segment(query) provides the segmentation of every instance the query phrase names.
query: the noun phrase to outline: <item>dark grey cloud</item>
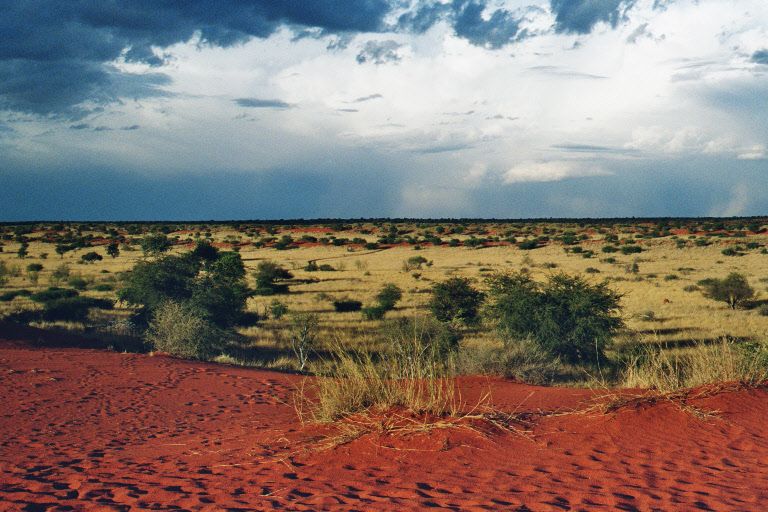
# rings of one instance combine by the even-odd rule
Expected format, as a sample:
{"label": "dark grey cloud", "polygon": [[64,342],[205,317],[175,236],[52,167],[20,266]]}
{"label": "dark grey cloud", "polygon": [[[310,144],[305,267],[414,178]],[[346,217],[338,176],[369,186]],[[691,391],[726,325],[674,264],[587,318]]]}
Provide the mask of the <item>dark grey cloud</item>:
{"label": "dark grey cloud", "polygon": [[126,131],[133,131],[138,130],[140,129],[140,125],[135,124],[133,125],[125,126],[120,128],[121,130]]}
{"label": "dark grey cloud", "polygon": [[355,32],[374,32],[382,30],[384,17],[391,9],[390,0],[314,0],[310,2],[299,0],[219,0],[215,2],[204,0],[169,1],[141,0],[106,1],[72,0],[61,2],[50,0],[15,0],[2,2],[0,58],[0,109],[75,119],[89,113],[81,104],[105,104],[125,98],[139,98],[163,93],[161,87],[168,83],[168,78],[158,74],[131,75],[119,72],[108,64],[118,58],[159,67],[165,56],[156,54],[153,48],[164,48],[176,43],[189,41],[195,34],[199,34],[203,44],[227,47],[244,42],[253,37],[267,37],[281,26],[315,27],[325,34]]}
{"label": "dark grey cloud", "polygon": [[239,106],[247,108],[261,108],[284,109],[292,108],[292,105],[283,101],[275,99],[244,98],[243,98],[232,100]]}
{"label": "dark grey cloud", "polygon": [[349,113],[356,113],[360,111],[358,109],[350,108],[341,108],[337,109],[338,112]]}
{"label": "dark grey cloud", "polygon": [[768,49],[761,49],[753,53],[751,57],[751,61],[758,64],[768,65]]}
{"label": "dark grey cloud", "polygon": [[626,19],[626,12],[635,4],[635,0],[550,0],[550,5],[555,18],[555,30],[559,33],[566,33],[589,34],[597,23],[604,22],[616,27],[620,21]]}
{"label": "dark grey cloud", "polygon": [[393,40],[388,40],[384,41],[368,41],[358,53],[356,60],[359,64],[370,63],[377,65],[400,61],[401,57],[397,51],[403,45]]}
{"label": "dark grey cloud", "polygon": [[415,10],[407,12],[400,16],[398,22],[399,28],[419,33],[426,31],[440,21],[447,21],[453,28],[456,35],[467,40],[474,45],[486,47],[492,49],[498,49],[508,44],[523,39],[529,35],[527,31],[521,28],[522,16],[503,8],[491,9],[487,0],[454,0],[448,3],[426,2]]}
{"label": "dark grey cloud", "polygon": [[454,10],[454,29],[457,35],[466,39],[474,45],[497,49],[517,40],[525,38],[528,33],[520,28],[521,19],[506,9],[496,9],[487,20],[482,16],[486,8],[485,2],[474,0],[455,0],[453,4]]}

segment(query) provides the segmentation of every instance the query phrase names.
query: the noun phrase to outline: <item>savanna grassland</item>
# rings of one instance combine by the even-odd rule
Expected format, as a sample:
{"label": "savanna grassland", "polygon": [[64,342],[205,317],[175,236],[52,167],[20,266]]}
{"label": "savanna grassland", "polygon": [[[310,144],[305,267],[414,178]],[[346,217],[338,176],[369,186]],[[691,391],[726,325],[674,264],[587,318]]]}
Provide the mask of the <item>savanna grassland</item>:
{"label": "savanna grassland", "polygon": [[[141,240],[155,232],[165,234],[170,243],[167,254],[181,254],[191,250],[199,240],[207,240],[222,251],[238,251],[246,268],[246,280],[254,286],[253,270],[263,261],[273,261],[293,273],[287,294],[249,297],[246,310],[258,314],[258,321],[237,330],[243,337],[218,360],[271,368],[296,369],[295,357],[288,345],[287,326],[292,312],[316,313],[319,319],[318,354],[333,345],[379,349],[381,342],[377,333],[382,320],[368,320],[359,312],[336,312],[332,301],[351,299],[370,305],[383,285],[391,283],[402,289],[402,298],[386,318],[426,315],[433,285],[452,277],[468,277],[479,290],[486,289],[486,278],[497,273],[526,269],[536,281],[560,272],[583,276],[591,283],[605,282],[621,296],[621,317],[626,324],[607,351],[611,354],[635,353],[637,347],[649,347],[671,353],[686,352],[714,344],[760,342],[768,338],[768,222],[764,219],[735,219],[673,220],[648,221],[516,222],[382,222],[191,224],[32,224],[4,226],[0,260],[5,265],[0,310],[4,315],[40,307],[26,296],[6,293],[22,290],[40,291],[52,286],[78,288],[83,296],[114,301],[123,279],[137,262],[162,257],[142,251]],[[113,310],[92,309],[88,322],[32,322],[37,325],[123,336],[133,334],[128,319],[133,310],[119,300]],[[757,293],[735,309],[704,295],[701,280],[723,277],[733,272],[743,274]],[[501,345],[497,333],[483,322],[463,328],[462,350],[469,353]],[[102,257],[86,263],[82,256],[94,252]],[[106,253],[109,245],[119,248],[114,258]],[[276,304],[288,314],[273,313]]]}

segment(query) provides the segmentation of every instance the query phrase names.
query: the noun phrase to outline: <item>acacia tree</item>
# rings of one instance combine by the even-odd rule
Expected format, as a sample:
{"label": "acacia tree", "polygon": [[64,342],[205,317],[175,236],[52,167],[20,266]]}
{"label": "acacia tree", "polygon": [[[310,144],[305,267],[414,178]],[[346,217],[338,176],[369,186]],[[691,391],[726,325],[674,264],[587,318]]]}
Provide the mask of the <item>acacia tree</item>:
{"label": "acacia tree", "polygon": [[746,277],[742,274],[733,272],[729,274],[725,279],[707,279],[701,282],[704,289],[704,295],[714,300],[725,302],[733,309],[736,309],[746,301],[754,297],[755,293],[754,289],[750,286]]}
{"label": "acacia tree", "polygon": [[156,233],[154,234],[150,234],[141,239],[140,245],[145,256],[158,256],[168,251],[172,244],[165,234],[161,233]]}
{"label": "acacia tree", "polygon": [[253,292],[258,295],[270,295],[288,293],[288,286],[280,282],[293,278],[293,274],[276,263],[271,261],[263,261],[258,264],[257,269],[253,274],[256,281],[256,290]]}
{"label": "acacia tree", "polygon": [[120,252],[119,245],[117,242],[113,242],[108,245],[106,249],[106,253],[113,258],[117,258],[119,256]]}

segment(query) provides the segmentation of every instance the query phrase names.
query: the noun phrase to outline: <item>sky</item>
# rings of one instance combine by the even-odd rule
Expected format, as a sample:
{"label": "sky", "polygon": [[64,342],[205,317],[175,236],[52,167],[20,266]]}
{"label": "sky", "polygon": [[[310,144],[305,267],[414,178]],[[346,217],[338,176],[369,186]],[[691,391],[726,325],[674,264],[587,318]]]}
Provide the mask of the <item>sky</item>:
{"label": "sky", "polygon": [[768,2],[761,0],[145,0],[0,0],[0,161],[0,220],[197,220],[359,217],[473,217],[492,218],[575,217],[738,216],[768,214]]}

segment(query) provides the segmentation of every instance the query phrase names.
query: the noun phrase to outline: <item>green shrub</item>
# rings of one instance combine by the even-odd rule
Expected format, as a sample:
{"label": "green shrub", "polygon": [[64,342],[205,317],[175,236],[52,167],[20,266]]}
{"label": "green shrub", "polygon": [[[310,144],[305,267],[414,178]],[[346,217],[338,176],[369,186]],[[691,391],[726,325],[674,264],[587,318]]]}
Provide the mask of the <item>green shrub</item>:
{"label": "green shrub", "polygon": [[618,314],[620,295],[608,288],[605,282],[593,285],[578,276],[572,276],[562,273],[550,276],[548,282],[542,285],[535,282],[526,272],[493,275],[487,279],[489,287],[489,301],[485,312],[507,342],[529,338],[537,343],[543,350],[568,362],[583,364],[595,363],[604,356],[604,351],[617,331],[624,325]]}
{"label": "green shrub", "polygon": [[163,303],[168,302],[189,303],[189,307],[194,307],[206,320],[223,328],[229,327],[237,323],[245,310],[246,301],[250,293],[245,281],[245,271],[240,255],[235,252],[218,253],[214,261],[206,261],[191,252],[180,256],[165,256],[155,261],[140,261],[127,276],[122,287],[118,292],[118,298],[130,305],[141,306],[144,321]]}
{"label": "green shrub", "polygon": [[533,239],[531,240],[526,240],[521,242],[517,244],[517,247],[522,250],[531,250],[536,249],[539,247],[539,243],[537,239]]}
{"label": "green shrub", "polygon": [[147,341],[156,351],[165,352],[179,357],[206,360],[218,355],[226,344],[230,335],[225,331],[208,322],[198,309],[189,305],[172,301],[167,301],[160,304],[153,312],[152,318],[145,336]]}
{"label": "green shrub", "polygon": [[394,284],[389,283],[384,285],[376,296],[376,300],[382,309],[389,310],[394,309],[398,301],[400,301],[402,297],[402,290]]}
{"label": "green shrub", "polygon": [[281,282],[293,278],[293,274],[276,263],[269,261],[263,261],[258,264],[257,269],[253,274],[256,281],[256,289],[253,294],[260,295],[266,295],[283,294],[288,293],[288,285]]}
{"label": "green shrub", "polygon": [[73,289],[66,289],[54,287],[51,287],[46,290],[34,293],[30,297],[30,299],[36,302],[41,303],[67,298],[75,297],[79,295],[78,291]]}
{"label": "green shrub", "polygon": [[43,265],[38,263],[32,263],[28,265],[27,266],[27,271],[30,272],[38,272],[42,270],[43,270]]}
{"label": "green shrub", "polygon": [[479,309],[484,297],[483,293],[473,288],[468,278],[454,277],[433,286],[431,299],[429,303],[429,308],[436,319],[442,322],[461,321],[467,324],[471,324],[477,322]]}
{"label": "green shrub", "polygon": [[99,283],[93,287],[93,290],[101,292],[105,292],[112,291],[114,290],[114,286],[112,284],[104,283]]}
{"label": "green shrub", "polygon": [[144,254],[150,256],[157,256],[168,251],[172,244],[165,234],[159,233],[146,235],[139,243]]}
{"label": "green shrub", "polygon": [[277,320],[281,319],[288,311],[288,306],[274,298],[270,305],[270,312],[273,318]]}
{"label": "green shrub", "polygon": [[52,285],[57,286],[64,280],[68,279],[70,275],[70,271],[69,267],[66,263],[62,263],[53,270],[51,274],[50,279]]}
{"label": "green shrub", "polygon": [[336,312],[354,312],[362,310],[362,302],[357,300],[349,299],[340,299],[332,302],[333,305]]}
{"label": "green shrub", "polygon": [[0,302],[9,302],[13,300],[17,297],[24,296],[28,297],[33,294],[30,290],[23,289],[19,290],[15,290],[6,292],[0,294]]}
{"label": "green shrub", "polygon": [[82,291],[86,289],[88,285],[88,282],[80,276],[73,276],[68,279],[67,283],[73,288],[77,290]]}
{"label": "green shrub", "polygon": [[93,263],[97,261],[101,261],[103,258],[101,255],[94,251],[93,251],[86,253],[81,256],[81,260],[85,263]]}
{"label": "green shrub", "polygon": [[640,253],[644,250],[640,246],[636,245],[625,245],[621,247],[621,253],[625,255]]}
{"label": "green shrub", "polygon": [[383,318],[386,314],[388,310],[380,305],[370,306],[362,308],[362,313],[365,319],[370,320],[379,320]]}
{"label": "green shrub", "polygon": [[112,309],[113,303],[109,300],[78,296],[74,296],[51,300],[44,302],[44,308],[42,312],[42,319],[48,321],[64,321],[79,322],[83,323],[87,322],[89,310],[93,308],[106,309]]}

